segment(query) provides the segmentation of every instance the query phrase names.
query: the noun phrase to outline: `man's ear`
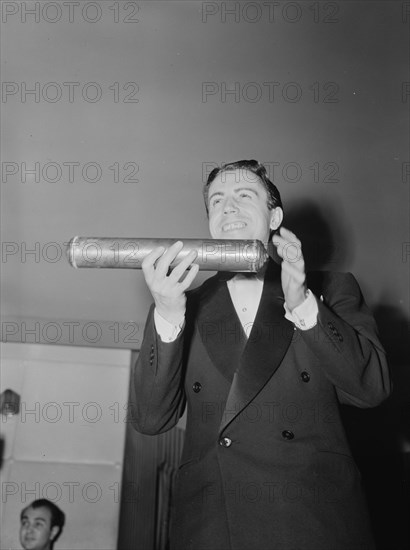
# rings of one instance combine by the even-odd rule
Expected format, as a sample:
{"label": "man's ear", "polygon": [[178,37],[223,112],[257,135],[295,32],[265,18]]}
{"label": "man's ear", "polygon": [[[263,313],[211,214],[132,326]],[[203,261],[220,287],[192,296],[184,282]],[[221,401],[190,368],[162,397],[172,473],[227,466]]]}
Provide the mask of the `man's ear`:
{"label": "man's ear", "polygon": [[270,227],[271,230],[276,230],[281,224],[283,220],[283,211],[281,207],[276,207],[271,210]]}
{"label": "man's ear", "polygon": [[57,535],[58,535],[59,531],[60,528],[57,526],[53,526],[50,531],[50,540],[53,542]]}

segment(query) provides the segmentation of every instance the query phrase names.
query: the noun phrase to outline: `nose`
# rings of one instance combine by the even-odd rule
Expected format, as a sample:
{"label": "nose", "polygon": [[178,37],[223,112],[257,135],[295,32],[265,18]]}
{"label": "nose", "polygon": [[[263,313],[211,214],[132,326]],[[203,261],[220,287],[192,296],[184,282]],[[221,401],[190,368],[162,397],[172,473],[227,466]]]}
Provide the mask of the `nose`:
{"label": "nose", "polygon": [[34,531],[33,526],[29,525],[31,526],[26,526],[22,531],[23,538],[24,537],[32,537],[34,533]]}
{"label": "nose", "polygon": [[238,211],[238,207],[235,201],[232,197],[227,197],[224,204],[224,210],[223,208],[224,214],[228,214],[233,213]]}

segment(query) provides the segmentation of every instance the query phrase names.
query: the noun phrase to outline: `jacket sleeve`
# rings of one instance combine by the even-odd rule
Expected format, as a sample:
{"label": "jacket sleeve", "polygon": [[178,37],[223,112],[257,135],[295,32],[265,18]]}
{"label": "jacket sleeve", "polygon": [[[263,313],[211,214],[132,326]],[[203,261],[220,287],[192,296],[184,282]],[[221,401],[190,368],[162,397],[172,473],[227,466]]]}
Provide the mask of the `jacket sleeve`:
{"label": "jacket sleeve", "polygon": [[171,343],[162,342],[155,329],[154,314],[154,305],[152,305],[146,323],[142,345],[138,358],[132,367],[131,380],[130,406],[132,412],[131,421],[136,430],[144,434],[154,435],[167,431],[176,425],[185,408],[185,398],[183,376],[183,347],[184,331]]}
{"label": "jacket sleeve", "polygon": [[385,353],[378,336],[375,320],[365,302],[358,284],[351,273],[333,273],[325,272],[320,285],[311,285],[317,299],[319,312],[316,326],[308,331],[301,331],[302,337],[319,360],[325,374],[335,387],[340,402],[363,408],[376,406],[388,397],[391,391],[390,375]]}

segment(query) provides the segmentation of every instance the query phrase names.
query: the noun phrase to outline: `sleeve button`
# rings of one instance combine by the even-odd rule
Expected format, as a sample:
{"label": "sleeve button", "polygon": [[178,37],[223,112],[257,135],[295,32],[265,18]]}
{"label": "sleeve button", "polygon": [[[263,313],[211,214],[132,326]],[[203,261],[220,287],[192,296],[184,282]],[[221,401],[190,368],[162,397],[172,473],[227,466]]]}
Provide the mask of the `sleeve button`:
{"label": "sleeve button", "polygon": [[303,371],[301,374],[301,378],[303,382],[308,383],[310,380],[310,376],[308,372],[307,371]]}
{"label": "sleeve button", "polygon": [[287,440],[292,440],[294,437],[294,433],[292,431],[288,430],[284,430],[282,433],[282,437]]}

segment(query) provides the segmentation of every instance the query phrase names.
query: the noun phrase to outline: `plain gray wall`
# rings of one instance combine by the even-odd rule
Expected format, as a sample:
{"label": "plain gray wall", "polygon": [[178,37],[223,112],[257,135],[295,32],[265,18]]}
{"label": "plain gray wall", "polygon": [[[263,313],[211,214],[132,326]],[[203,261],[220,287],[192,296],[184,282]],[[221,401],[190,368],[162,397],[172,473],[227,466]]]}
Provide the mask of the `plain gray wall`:
{"label": "plain gray wall", "polygon": [[[3,340],[22,340],[35,321],[60,323],[61,340],[51,324],[45,334],[46,343],[67,343],[68,329],[65,320],[102,322],[102,335],[95,345],[114,345],[112,323],[119,323],[120,339],[127,334],[124,323],[132,321],[140,338],[150,300],[141,271],[72,270],[63,254],[64,244],[74,235],[141,237],[208,237],[208,228],[201,195],[202,180],[209,166],[250,157],[269,163],[271,177],[281,190],[285,206],[285,224],[294,229],[304,242],[307,265],[354,271],[371,305],[388,304],[407,317],[409,304],[408,259],[402,257],[408,235],[409,181],[402,178],[403,164],[409,161],[408,97],[402,97],[408,75],[408,17],[401,2],[291,2],[276,4],[245,2],[96,2],[77,6],[70,16],[64,3],[39,2],[38,15],[25,14],[24,5],[35,10],[35,2],[3,2],[2,79],[8,85],[2,99],[3,138],[2,229],[3,321],[16,324],[3,325]],[[138,165],[137,182],[114,182],[113,164],[120,165],[120,180],[133,169],[123,170],[126,161]],[[80,170],[91,161],[101,166],[101,180],[93,183],[83,177]],[[38,183],[32,175],[22,182],[21,165],[48,170]],[[103,95],[93,102],[96,87],[87,87],[89,102],[81,96],[84,84],[97,83]],[[77,162],[75,181],[70,184],[66,162]],[[123,102],[134,87],[122,88],[131,81],[140,87],[131,98],[139,102]],[[75,330],[73,343],[88,344],[95,333],[90,329],[88,342]],[[24,95],[24,88],[33,89],[38,81],[40,96]],[[223,86],[233,90],[236,82],[241,95],[223,95]],[[78,82],[71,103],[66,82]],[[53,162],[63,170],[60,181],[49,182],[57,175]],[[113,83],[118,82],[118,102],[114,101]],[[336,167],[333,182],[324,181]],[[320,170],[315,183],[313,166]],[[63,97],[52,102],[59,89]]]}

